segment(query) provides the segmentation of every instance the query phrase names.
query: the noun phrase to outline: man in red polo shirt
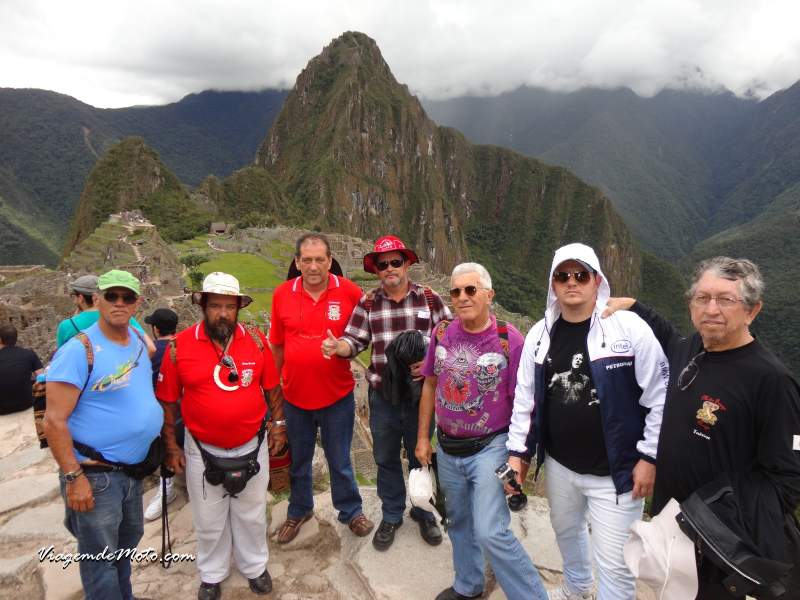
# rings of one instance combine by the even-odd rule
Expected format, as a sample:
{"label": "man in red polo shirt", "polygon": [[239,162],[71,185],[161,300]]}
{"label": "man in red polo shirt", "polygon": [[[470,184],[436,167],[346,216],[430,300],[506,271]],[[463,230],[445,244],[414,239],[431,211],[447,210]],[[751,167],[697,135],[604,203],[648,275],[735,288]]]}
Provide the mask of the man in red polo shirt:
{"label": "man in red polo shirt", "polygon": [[[272,354],[261,332],[248,329],[238,322],[238,311],[253,300],[240,292],[237,278],[224,273],[211,273],[203,281],[203,291],[193,294],[193,300],[203,308],[204,319],[178,334],[162,361],[156,394],[165,407],[165,425],[163,433],[167,450],[167,465],[178,474],[185,468],[197,540],[197,565],[201,578],[198,600],[215,600],[221,596],[220,583],[229,575],[231,553],[240,572],[248,579],[251,590],[259,595],[269,593],[273,586],[267,568],[268,551],[266,539],[266,499],[268,479],[268,445],[263,443],[263,424],[267,407],[264,397],[273,398],[271,408],[274,425],[269,434],[269,446],[280,447],[286,443],[281,395],[268,393],[279,384]],[[256,452],[259,469],[252,468],[247,474],[252,476],[243,490],[232,493],[207,475],[214,470],[214,457],[233,458]],[[175,441],[174,423],[179,398],[185,429],[185,456]]]}
{"label": "man in red polo shirt", "polygon": [[347,524],[354,534],[361,537],[368,535],[374,524],[363,514],[362,503],[350,458],[355,413],[354,384],[349,362],[329,360],[320,353],[320,344],[327,334],[342,335],[351,313],[363,294],[360,288],[349,280],[329,273],[332,261],[329,243],[324,235],[309,232],[296,241],[295,263],[301,275],[282,284],[274,291],[269,339],[278,368],[283,378],[287,427],[292,458],[290,501],[286,520],[278,530],[277,541],[284,544],[295,538],[303,523],[313,517],[312,467],[317,428],[321,430],[321,441],[329,467],[333,505],[338,511],[338,521]]}

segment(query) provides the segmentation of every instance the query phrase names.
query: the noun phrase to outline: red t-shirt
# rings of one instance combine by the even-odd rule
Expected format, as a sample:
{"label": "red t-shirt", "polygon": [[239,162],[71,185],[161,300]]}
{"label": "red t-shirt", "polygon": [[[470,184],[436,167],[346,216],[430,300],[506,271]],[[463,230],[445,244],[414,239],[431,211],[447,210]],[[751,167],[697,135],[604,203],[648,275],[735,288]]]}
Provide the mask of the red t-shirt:
{"label": "red t-shirt", "polygon": [[268,390],[278,385],[279,381],[272,354],[262,332],[257,333],[264,343],[263,353],[242,325],[238,324],[227,353],[233,360],[240,379],[232,384],[228,379],[229,369],[221,365],[221,352],[207,335],[203,323],[199,322],[176,335],[176,359],[174,364],[168,348],[163,358],[156,388],[156,397],[163,402],[175,402],[181,398],[181,411],[186,426],[194,437],[205,443],[224,448],[241,446],[257,434],[266,411],[266,399],[261,389]]}
{"label": "red t-shirt", "polygon": [[348,361],[335,357],[327,360],[322,354],[321,345],[329,328],[336,337],[341,336],[353,310],[363,294],[359,287],[347,279],[330,274],[328,287],[316,301],[304,290],[300,276],[282,284],[274,291],[269,338],[272,344],[284,346],[283,389],[285,399],[294,405],[307,410],[323,408],[334,403],[353,390],[354,382]]}

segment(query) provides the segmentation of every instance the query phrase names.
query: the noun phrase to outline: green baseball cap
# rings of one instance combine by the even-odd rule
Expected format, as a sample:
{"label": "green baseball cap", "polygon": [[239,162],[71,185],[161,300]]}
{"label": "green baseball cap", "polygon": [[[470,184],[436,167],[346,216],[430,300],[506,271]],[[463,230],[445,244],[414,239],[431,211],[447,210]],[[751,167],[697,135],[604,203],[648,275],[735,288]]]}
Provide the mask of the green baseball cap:
{"label": "green baseball cap", "polygon": [[128,289],[139,295],[141,294],[139,280],[130,273],[126,271],[118,270],[111,270],[100,276],[97,281],[97,288],[102,291],[115,287],[120,287]]}

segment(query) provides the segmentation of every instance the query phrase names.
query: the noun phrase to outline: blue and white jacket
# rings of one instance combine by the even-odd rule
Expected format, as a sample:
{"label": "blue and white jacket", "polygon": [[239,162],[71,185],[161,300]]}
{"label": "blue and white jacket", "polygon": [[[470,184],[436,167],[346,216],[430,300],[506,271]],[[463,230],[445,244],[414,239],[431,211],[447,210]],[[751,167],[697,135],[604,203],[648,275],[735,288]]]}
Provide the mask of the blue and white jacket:
{"label": "blue and white jacket", "polygon": [[[610,318],[600,319],[610,294],[610,288],[593,250],[582,244],[570,244],[559,249],[554,256],[550,276],[558,265],[569,259],[582,261],[595,269],[602,279],[586,342],[593,382],[599,398],[602,424],[611,475],[617,494],[625,493],[633,489],[632,469],[640,458],[655,464],[657,447],[669,374],[667,358],[649,326],[637,315],[628,311],[617,311]],[[550,333],[561,312],[559,303],[550,285],[545,316],[527,334],[518,371],[514,405],[507,444],[510,454],[529,461],[535,450],[537,457],[537,470],[544,463],[545,452],[542,436],[546,398],[545,361],[550,347]]]}

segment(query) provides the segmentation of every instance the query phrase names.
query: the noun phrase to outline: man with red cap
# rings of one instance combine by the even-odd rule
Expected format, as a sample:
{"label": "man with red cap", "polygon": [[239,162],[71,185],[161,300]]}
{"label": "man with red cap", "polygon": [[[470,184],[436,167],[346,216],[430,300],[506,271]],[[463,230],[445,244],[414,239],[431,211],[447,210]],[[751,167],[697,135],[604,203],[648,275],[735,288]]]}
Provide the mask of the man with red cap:
{"label": "man with red cap", "polygon": [[[382,377],[387,364],[386,349],[398,335],[406,331],[419,331],[428,342],[435,326],[443,319],[450,319],[451,315],[440,296],[428,288],[410,281],[408,274],[409,267],[418,261],[417,255],[395,236],[387,235],[376,240],[373,251],[363,256],[364,271],[378,275],[380,286],[363,297],[353,311],[343,336],[336,338],[330,333],[322,343],[322,351],[326,356],[353,357],[372,344],[371,362],[367,374],[369,385],[370,427],[373,439],[373,452],[378,469],[377,486],[382,505],[382,520],[372,540],[373,546],[380,551],[387,550],[393,543],[396,529],[402,525],[406,496],[400,452],[402,444],[406,447],[410,469],[421,466],[414,455],[417,439],[419,397],[407,397],[395,403],[385,397],[381,389]],[[410,512],[411,518],[418,522],[423,539],[431,546],[441,543],[442,535],[432,513],[413,507]],[[410,365],[411,376],[420,378],[421,361]]]}

